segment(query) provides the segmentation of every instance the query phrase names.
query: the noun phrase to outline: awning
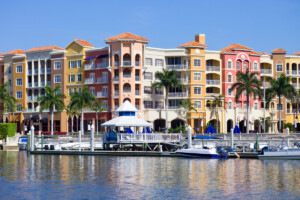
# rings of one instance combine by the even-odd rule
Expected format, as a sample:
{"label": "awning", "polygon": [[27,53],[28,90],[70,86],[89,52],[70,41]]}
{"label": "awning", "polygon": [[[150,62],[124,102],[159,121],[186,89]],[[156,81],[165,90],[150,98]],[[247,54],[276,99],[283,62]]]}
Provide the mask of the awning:
{"label": "awning", "polygon": [[101,55],[96,58],[98,59],[104,58],[108,57],[108,54],[104,55]]}
{"label": "awning", "polygon": [[35,115],[30,118],[34,121],[35,121],[35,122],[40,120],[39,115]]}
{"label": "awning", "polygon": [[40,120],[41,121],[39,122],[46,123],[48,122],[48,118],[43,118]]}
{"label": "awning", "polygon": [[134,116],[120,116],[122,117],[117,117],[102,124],[100,125],[103,127],[150,127],[148,126],[152,127],[152,124],[147,122],[144,120]]}
{"label": "awning", "polygon": [[83,60],[90,60],[95,58],[95,56],[90,56],[88,57],[87,57]]}

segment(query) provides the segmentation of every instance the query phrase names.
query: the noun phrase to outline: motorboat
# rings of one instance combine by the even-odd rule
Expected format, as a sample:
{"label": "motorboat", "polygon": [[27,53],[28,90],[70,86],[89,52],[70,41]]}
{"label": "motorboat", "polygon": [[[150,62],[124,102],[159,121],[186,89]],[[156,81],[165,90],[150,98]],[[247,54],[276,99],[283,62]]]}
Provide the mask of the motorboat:
{"label": "motorboat", "polygon": [[21,136],[20,138],[19,136],[18,142],[19,150],[26,150],[27,148],[27,136]]}
{"label": "motorboat", "polygon": [[261,159],[277,159],[294,160],[300,160],[300,148],[296,147],[264,147],[262,150],[262,154],[258,155],[258,158]]}
{"label": "motorboat", "polygon": [[211,158],[219,158],[221,157],[219,153],[218,153],[216,148],[214,147],[208,147],[204,146],[203,148],[195,148],[181,149],[176,151],[176,153],[180,154],[184,156],[193,157]]}

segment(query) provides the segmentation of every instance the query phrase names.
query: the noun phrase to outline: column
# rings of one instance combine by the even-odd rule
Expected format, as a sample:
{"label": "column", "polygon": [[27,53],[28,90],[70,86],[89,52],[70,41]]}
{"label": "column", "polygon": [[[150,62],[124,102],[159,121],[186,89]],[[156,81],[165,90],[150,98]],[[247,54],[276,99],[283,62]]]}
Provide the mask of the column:
{"label": "column", "polygon": [[32,60],[32,76],[31,74],[32,78],[32,83],[31,83],[33,88],[34,84],[34,60]]}
{"label": "column", "polygon": [[133,43],[131,43],[131,66],[135,66],[134,59],[135,61],[134,56],[133,47]]}
{"label": "column", "polygon": [[108,66],[111,67],[111,58],[110,45],[108,47]]}
{"label": "column", "polygon": [[41,61],[42,60],[38,59],[38,86],[40,86],[40,73],[41,65]]}
{"label": "column", "polygon": [[44,69],[45,71],[44,76],[44,81],[46,86],[47,84],[47,61],[45,58],[45,64]]}
{"label": "column", "polygon": [[120,54],[120,66],[124,65],[123,64],[123,44],[121,41]]}

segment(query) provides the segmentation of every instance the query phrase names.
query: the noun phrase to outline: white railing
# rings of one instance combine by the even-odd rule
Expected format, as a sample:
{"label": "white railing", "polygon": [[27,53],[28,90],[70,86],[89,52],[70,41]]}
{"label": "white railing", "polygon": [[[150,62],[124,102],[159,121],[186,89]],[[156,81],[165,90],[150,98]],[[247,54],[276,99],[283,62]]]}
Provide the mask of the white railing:
{"label": "white railing", "polygon": [[108,64],[106,63],[97,63],[97,69],[102,69],[107,68]]}
{"label": "white railing", "polygon": [[221,94],[219,93],[206,93],[207,95],[218,96]]}
{"label": "white railing", "polygon": [[85,80],[85,84],[94,84],[95,83],[95,79],[93,78],[86,78]]}
{"label": "white railing", "polygon": [[115,76],[113,79],[113,81],[119,81],[119,76]]}
{"label": "white railing", "polygon": [[94,64],[90,65],[92,64],[85,64],[85,70],[91,70],[95,69],[95,65]]}
{"label": "white railing", "polygon": [[188,80],[187,78],[177,78],[184,84],[185,84],[189,81]]}
{"label": "white railing", "polygon": [[98,92],[97,93],[97,98],[99,98],[108,97],[108,93]]}
{"label": "white railing", "polygon": [[271,69],[261,69],[261,74],[271,74],[271,72],[272,74]]}
{"label": "white railing", "polygon": [[139,96],[140,95],[140,91],[138,90],[136,90],[135,93],[135,95]]}
{"label": "white railing", "polygon": [[206,80],[206,84],[213,85],[219,85],[220,84],[220,80]]}
{"label": "white railing", "polygon": [[[181,138],[181,135],[179,134],[157,134],[153,133],[149,134],[141,134],[143,133],[137,134],[131,134],[117,133],[117,142],[120,143],[160,143],[164,142],[167,143],[171,143],[180,142]],[[104,135],[104,141],[107,141],[108,135],[106,132]]]}
{"label": "white railing", "polygon": [[29,83],[28,82],[27,87],[31,88],[29,87],[32,87],[32,83]]}
{"label": "white railing", "polygon": [[34,69],[34,74],[38,74],[38,69]]}
{"label": "white railing", "polygon": [[174,93],[169,93],[169,97],[187,97],[187,92],[176,92]]}
{"label": "white railing", "polygon": [[135,76],[135,81],[140,81],[140,77],[139,76]]}
{"label": "white railing", "polygon": [[220,71],[220,67],[216,66],[206,66],[206,71]]}
{"label": "white railing", "polygon": [[188,68],[186,67],[188,66],[179,64],[177,65],[167,65],[167,68],[170,70],[184,70]]}
{"label": "white railing", "polygon": [[131,66],[131,61],[129,60],[124,60],[123,62],[123,66]]}
{"label": "white railing", "polygon": [[297,71],[296,70],[292,70],[292,75],[297,75]]}
{"label": "white railing", "polygon": [[108,83],[108,78],[97,78],[97,83]]}

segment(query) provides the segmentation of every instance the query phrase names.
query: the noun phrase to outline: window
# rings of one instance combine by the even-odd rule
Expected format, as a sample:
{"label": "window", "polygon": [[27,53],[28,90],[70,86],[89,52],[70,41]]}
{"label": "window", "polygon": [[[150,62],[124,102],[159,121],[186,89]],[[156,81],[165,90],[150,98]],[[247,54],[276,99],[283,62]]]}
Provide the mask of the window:
{"label": "window", "polygon": [[155,88],[155,94],[158,95],[163,95],[163,89],[157,88]]}
{"label": "window", "polygon": [[164,107],[163,101],[155,101],[155,107],[156,109],[160,108],[163,109]]}
{"label": "window", "polygon": [[22,108],[22,104],[17,104],[17,112],[22,112],[23,106]]}
{"label": "window", "polygon": [[146,66],[152,66],[152,58],[146,58],[145,61]]}
{"label": "window", "polygon": [[73,74],[69,75],[69,82],[75,82],[75,76],[76,75]]}
{"label": "window", "polygon": [[58,70],[61,69],[61,61],[55,61],[54,64],[54,70]]}
{"label": "window", "polygon": [[232,67],[232,63],[233,62],[229,61],[227,63],[227,68],[231,69]]}
{"label": "window", "polygon": [[253,65],[253,70],[257,71],[258,69],[258,63],[255,62]]}
{"label": "window", "polygon": [[[81,60],[76,60],[75,62],[76,64],[76,68],[81,68]],[[89,60],[91,61],[89,62],[94,64],[94,60]]]}
{"label": "window", "polygon": [[82,74],[77,74],[77,82],[81,82],[82,80]]}
{"label": "window", "polygon": [[108,87],[104,86],[106,87],[102,87],[102,94],[104,97],[108,97]]}
{"label": "window", "polygon": [[236,64],[236,68],[239,69],[240,69],[240,62],[237,62]]}
{"label": "window", "polygon": [[201,59],[194,59],[194,66],[199,67],[201,67]]}
{"label": "window", "polygon": [[194,108],[199,109],[201,108],[201,101],[194,101]]}
{"label": "window", "polygon": [[55,93],[56,95],[61,94],[61,89],[60,89]]}
{"label": "window", "polygon": [[194,81],[201,81],[201,73],[194,73]]}
{"label": "window", "polygon": [[228,88],[228,96],[232,96],[232,90],[231,92],[230,88]]}
{"label": "window", "polygon": [[153,108],[153,102],[151,101],[144,101],[144,108],[147,108],[145,109],[149,108]]}
{"label": "window", "polygon": [[11,84],[11,80],[8,80],[9,86],[13,85]]}
{"label": "window", "polygon": [[200,53],[200,52],[199,48],[196,48],[195,51],[195,53]]}
{"label": "window", "polygon": [[8,74],[12,73],[11,72],[11,67],[8,67]]}
{"label": "window", "polygon": [[145,72],[144,75],[144,79],[147,80],[152,80],[152,72]]}
{"label": "window", "polygon": [[152,94],[152,88],[150,87],[145,86],[144,89],[144,93],[147,94]]}
{"label": "window", "polygon": [[190,59],[186,60],[184,60],[184,65],[186,66],[190,66]]}
{"label": "window", "polygon": [[282,64],[277,64],[276,67],[276,71],[278,72],[282,72],[283,70]]}
{"label": "window", "polygon": [[17,65],[16,68],[16,73],[22,73],[22,67],[24,66],[20,65]]}
{"label": "window", "polygon": [[244,70],[248,69],[247,68],[247,63],[243,63]]}
{"label": "window", "polygon": [[76,93],[76,88],[73,88],[73,92]]}
{"label": "window", "polygon": [[75,61],[69,61],[69,67],[70,69],[74,68],[75,64]]}
{"label": "window", "polygon": [[72,92],[72,88],[69,88],[68,91],[68,95],[71,96]]}
{"label": "window", "polygon": [[155,66],[163,66],[163,60],[161,59],[156,59],[155,62]]}
{"label": "window", "polygon": [[54,83],[61,83],[61,75],[55,75],[54,78]]}
{"label": "window", "polygon": [[232,102],[228,102],[228,109],[232,109]]}
{"label": "window", "polygon": [[102,101],[103,105],[103,108],[108,109],[108,101],[104,100],[106,101]]}
{"label": "window", "polygon": [[95,88],[93,87],[90,87],[89,89],[91,94],[92,93],[94,96],[95,94]]}
{"label": "window", "polygon": [[228,82],[232,82],[232,75],[228,75]]}
{"label": "window", "polygon": [[17,91],[16,94],[16,99],[22,99],[22,91]]}
{"label": "window", "polygon": [[283,105],[281,104],[277,104],[277,110],[283,110]]}
{"label": "window", "polygon": [[194,87],[194,94],[200,95],[201,93],[201,87]]}
{"label": "window", "polygon": [[16,81],[16,86],[22,86],[22,78],[17,78]]}
{"label": "window", "polygon": [[81,88],[78,88],[78,93],[81,94]]}
{"label": "window", "polygon": [[258,103],[255,102],[254,105],[254,109],[257,110],[258,110]]}

